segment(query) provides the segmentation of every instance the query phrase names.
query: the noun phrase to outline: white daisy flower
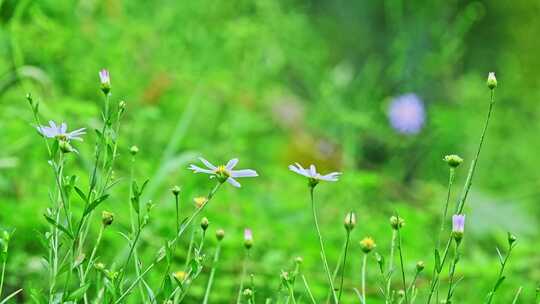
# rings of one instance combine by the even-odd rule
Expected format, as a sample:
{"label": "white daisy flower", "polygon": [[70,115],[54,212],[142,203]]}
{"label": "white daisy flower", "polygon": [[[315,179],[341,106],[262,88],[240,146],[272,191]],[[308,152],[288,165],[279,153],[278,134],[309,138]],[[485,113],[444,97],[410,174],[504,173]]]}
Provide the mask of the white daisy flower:
{"label": "white daisy flower", "polygon": [[78,129],[71,132],[67,132],[67,123],[62,123],[58,126],[53,120],[49,121],[49,126],[38,126],[37,129],[39,133],[48,138],[55,138],[66,141],[75,140],[83,141],[84,140],[80,137],[85,134],[85,128]]}
{"label": "white daisy flower", "polygon": [[235,178],[252,177],[258,177],[257,171],[249,169],[237,170],[232,170],[238,162],[238,158],[230,159],[226,165],[215,166],[204,158],[200,157],[199,160],[205,165],[207,169],[202,168],[198,166],[191,164],[188,168],[195,173],[203,173],[210,174],[211,178],[215,177],[222,183],[226,181],[227,182],[236,187],[242,187]]}
{"label": "white daisy flower", "polygon": [[333,182],[338,181],[338,177],[343,173],[339,172],[334,172],[324,175],[322,175],[316,171],[316,167],[312,164],[309,168],[303,168],[299,163],[295,163],[295,165],[289,165],[289,169],[294,172],[298,174],[302,175],[308,178],[311,186],[315,186],[321,181],[328,181]]}

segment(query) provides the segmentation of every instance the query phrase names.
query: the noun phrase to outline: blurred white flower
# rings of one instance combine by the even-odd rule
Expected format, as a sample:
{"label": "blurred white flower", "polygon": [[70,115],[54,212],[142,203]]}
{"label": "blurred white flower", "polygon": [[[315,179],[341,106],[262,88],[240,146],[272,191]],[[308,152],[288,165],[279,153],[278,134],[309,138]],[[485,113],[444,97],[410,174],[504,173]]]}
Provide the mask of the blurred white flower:
{"label": "blurred white flower", "polygon": [[252,177],[258,177],[257,171],[249,169],[237,170],[232,170],[238,162],[237,158],[232,159],[225,165],[215,166],[205,159],[201,157],[198,159],[209,169],[205,169],[192,164],[188,167],[195,173],[203,173],[210,174],[211,178],[215,177],[221,182],[227,182],[236,187],[241,187],[240,183],[237,182],[235,178]]}
{"label": "blurred white flower", "polygon": [[393,128],[400,133],[404,134],[413,135],[420,132],[425,122],[425,109],[422,101],[416,94],[410,93],[396,97],[392,100],[390,105],[388,114],[390,123]]}

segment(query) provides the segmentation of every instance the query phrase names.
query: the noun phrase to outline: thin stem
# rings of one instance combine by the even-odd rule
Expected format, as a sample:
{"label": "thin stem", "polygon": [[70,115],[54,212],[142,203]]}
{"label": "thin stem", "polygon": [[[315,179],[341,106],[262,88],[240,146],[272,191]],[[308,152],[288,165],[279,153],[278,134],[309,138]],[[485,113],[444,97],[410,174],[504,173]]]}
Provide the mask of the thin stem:
{"label": "thin stem", "polygon": [[241,275],[240,284],[238,292],[237,299],[236,303],[239,304],[241,303],[241,298],[244,284],[244,280],[247,270],[247,264],[249,257],[249,253],[250,253],[249,249],[246,249],[246,251],[243,262],[242,267],[242,271]]}
{"label": "thin stem", "polygon": [[512,304],[516,304],[519,297],[522,291],[523,287],[521,285],[518,289],[512,302]]}
{"label": "thin stem", "polygon": [[434,293],[437,288],[440,276],[440,272],[442,271],[444,264],[445,266],[446,259],[448,255],[449,249],[452,242],[452,237],[450,237],[447,242],[440,264],[440,270],[438,270],[435,266],[433,272],[433,276],[430,287],[430,290],[427,303],[429,304],[430,303]]}
{"label": "thin stem", "polygon": [[457,264],[459,260],[459,248],[460,242],[456,241],[454,257],[454,259],[450,269],[449,276],[449,286],[447,295],[445,303],[450,303],[452,295],[453,295],[453,288],[455,271]]}
{"label": "thin stem", "polygon": [[395,249],[397,236],[397,231],[396,229],[392,229],[392,234],[390,250],[388,273],[388,276],[386,286],[386,296],[385,303],[387,304],[391,303],[391,294],[390,296],[392,277],[394,272],[393,268],[394,258]]}
{"label": "thin stem", "polygon": [[[404,266],[402,249],[401,242],[401,237],[399,225],[398,224],[397,235],[398,245],[397,245],[400,261],[401,270],[402,278],[402,282],[404,291],[405,303],[407,304],[409,303],[408,298],[406,287],[405,273]],[[399,219],[399,216],[396,217]]]}
{"label": "thin stem", "polygon": [[[341,264],[339,263],[337,263],[332,274],[332,280],[335,281],[338,275],[338,273],[341,269]],[[338,261],[342,261],[343,258],[345,254],[345,250],[346,244],[343,244],[341,251],[338,258]],[[331,295],[332,297],[331,293],[328,293],[325,303],[328,304],[330,303]]]}
{"label": "thin stem", "polygon": [[180,215],[179,210],[179,196],[178,194],[174,194],[175,198],[176,216],[176,231],[179,231],[180,227]]}
{"label": "thin stem", "polygon": [[362,301],[363,304],[366,304],[366,277],[367,259],[367,253],[365,253],[363,257],[362,265],[361,278],[362,297],[363,300]]}
{"label": "thin stem", "polygon": [[490,119],[494,105],[494,91],[492,88],[491,92],[489,109],[487,115],[484,127],[481,135],[479,145],[475,156],[470,166],[468,174],[461,197],[457,206],[457,214],[462,213],[469,191],[472,185],[472,181],[475,171],[481,150],[487,131]]}
{"label": "thin stem", "polygon": [[339,303],[339,301],[336,294],[335,289],[331,275],[329,269],[325,251],[323,241],[318,222],[316,208],[315,210],[314,195],[314,186],[310,186],[310,194],[313,217],[320,245],[321,252],[321,256],[323,264],[331,290],[334,301],[337,304]]}
{"label": "thin stem", "polygon": [[207,304],[209,299],[210,293],[212,286],[216,270],[216,267],[219,260],[221,248],[221,242],[218,242],[218,245],[214,254],[214,257],[212,266],[207,285],[203,301],[203,304]]}
{"label": "thin stem", "polygon": [[100,230],[99,230],[95,245],[91,253],[87,267],[86,271],[84,272],[83,281],[81,284],[84,284],[84,280],[87,276],[91,268],[94,264],[94,259],[98,249],[101,242],[104,229],[105,225],[101,225]]}
{"label": "thin stem", "polygon": [[313,304],[317,304],[313,295],[311,291],[308,283],[304,275],[301,276],[305,287],[310,299]]}
{"label": "thin stem", "polygon": [[491,303],[496,292],[498,287],[499,287],[502,282],[503,275],[505,268],[506,265],[511,254],[512,250],[514,246],[509,244],[509,248],[504,260],[501,264],[501,267],[499,271],[498,277],[491,291],[488,295],[488,297],[486,301],[486,304],[490,304]]}
{"label": "thin stem", "polygon": [[347,233],[345,246],[345,250],[342,264],[341,271],[341,275],[339,291],[338,298],[338,304],[341,300],[341,297],[342,293],[344,278],[346,262],[347,258],[347,254],[350,241],[350,230],[346,229]]}
{"label": "thin stem", "polygon": [[7,252],[4,257],[4,259],[2,263],[2,267],[0,279],[0,299],[2,294],[3,288],[5,274],[5,270],[7,261]]}
{"label": "thin stem", "polygon": [[440,243],[443,232],[444,233],[449,204],[451,195],[451,191],[452,187],[455,177],[455,168],[451,167],[450,166],[449,177],[448,186],[446,200],[443,213],[442,215],[441,222],[440,232],[437,241],[437,247],[439,250],[440,246]]}

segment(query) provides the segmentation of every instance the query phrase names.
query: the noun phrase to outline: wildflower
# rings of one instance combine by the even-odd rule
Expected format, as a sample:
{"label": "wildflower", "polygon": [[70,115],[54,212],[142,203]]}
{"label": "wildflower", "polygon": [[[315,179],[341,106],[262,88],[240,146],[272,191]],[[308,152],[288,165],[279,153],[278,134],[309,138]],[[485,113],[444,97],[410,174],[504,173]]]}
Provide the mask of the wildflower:
{"label": "wildflower", "polygon": [[388,115],[391,126],[398,132],[407,135],[413,135],[420,132],[425,122],[425,111],[423,102],[416,94],[410,93],[395,97],[390,104]]}
{"label": "wildflower", "polygon": [[178,196],[181,190],[179,186],[175,185],[171,190],[171,192],[172,192],[174,196]]}
{"label": "wildflower", "polygon": [[362,249],[363,252],[367,254],[368,253],[372,251],[376,246],[376,244],[374,240],[370,237],[366,237],[360,241],[360,245]]}
{"label": "wildflower", "polygon": [[182,271],[177,271],[173,273],[173,277],[178,281],[181,282],[186,278],[187,274],[186,272]]}
{"label": "wildflower", "polygon": [[99,71],[99,76],[101,84],[101,88],[102,92],[107,96],[111,89],[110,76],[109,72],[107,69],[103,69]]}
{"label": "wildflower", "polygon": [[456,155],[446,155],[443,159],[444,161],[448,163],[448,165],[452,168],[456,168],[462,164],[463,160],[460,156]]}
{"label": "wildflower", "polygon": [[189,168],[195,173],[203,173],[210,174],[212,179],[214,176],[221,183],[227,182],[236,187],[241,187],[240,183],[237,182],[235,178],[252,177],[257,177],[258,175],[256,171],[251,169],[237,170],[232,170],[238,162],[237,158],[232,159],[225,165],[215,166],[203,158],[199,158],[208,169],[204,169],[192,164]]}
{"label": "wildflower", "polygon": [[353,230],[356,224],[356,214],[353,212],[349,212],[345,217],[344,222],[344,226],[346,230],[350,232],[351,231]]}
{"label": "wildflower", "polygon": [[196,197],[193,199],[195,204],[198,207],[196,208],[200,208],[208,201],[207,197]]}
{"label": "wildflower", "polygon": [[244,296],[249,298],[253,296],[253,291],[249,288],[247,288],[243,290],[243,294]]}
{"label": "wildflower", "polygon": [[111,225],[114,219],[114,214],[110,212],[106,211],[103,211],[102,214],[102,222],[105,227]]}
{"label": "wildflower", "polygon": [[203,232],[204,230],[205,232],[208,227],[209,226],[209,222],[208,218],[204,217],[201,220],[201,225],[200,223],[202,230],[203,228]]}
{"label": "wildflower", "polygon": [[405,224],[405,222],[403,218],[395,216],[391,216],[390,218],[390,222],[392,229],[397,230],[402,228]]}
{"label": "wildflower", "polygon": [[99,271],[103,271],[105,269],[105,265],[103,263],[99,262],[94,264],[95,269]]}
{"label": "wildflower", "polygon": [[137,146],[133,145],[133,147],[132,145],[130,149],[130,153],[133,157],[134,156],[139,152],[139,148]]}
{"label": "wildflower", "polygon": [[418,261],[416,265],[416,269],[419,274],[425,267],[425,263],[422,261]]}
{"label": "wildflower", "polygon": [[244,244],[245,248],[249,250],[252,246],[253,244],[253,239],[252,230],[247,228],[247,229],[244,230]]}
{"label": "wildflower", "polygon": [[487,84],[488,88],[492,90],[496,88],[497,86],[497,80],[494,72],[490,72],[488,75]]}
{"label": "wildflower", "polygon": [[464,232],[465,216],[466,215],[460,214],[453,215],[452,222],[453,225],[452,228],[452,232],[455,240],[459,243],[463,237]]}
{"label": "wildflower", "polygon": [[38,126],[37,129],[39,133],[48,138],[55,138],[59,140],[68,142],[74,140],[82,141],[84,140],[80,137],[85,134],[85,128],[81,128],[71,132],[67,132],[67,124],[63,122],[58,126],[53,120],[49,121],[49,126]]}
{"label": "wildflower", "polygon": [[343,173],[339,172],[334,172],[324,175],[322,175],[316,171],[316,167],[312,164],[309,169],[304,169],[299,163],[295,163],[295,165],[289,165],[289,169],[294,172],[301,175],[306,176],[309,180],[309,185],[312,187],[316,186],[320,181],[329,181],[333,182],[338,181],[338,177]]}
{"label": "wildflower", "polygon": [[219,241],[223,240],[223,239],[225,235],[225,231],[223,229],[219,229],[217,230],[216,231],[216,239]]}

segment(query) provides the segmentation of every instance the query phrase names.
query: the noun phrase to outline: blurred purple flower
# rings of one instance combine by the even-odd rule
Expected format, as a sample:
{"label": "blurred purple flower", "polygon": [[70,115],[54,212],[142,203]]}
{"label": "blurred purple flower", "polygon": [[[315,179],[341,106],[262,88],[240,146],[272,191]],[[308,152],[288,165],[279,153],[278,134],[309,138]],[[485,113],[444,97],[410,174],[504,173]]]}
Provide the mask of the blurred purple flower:
{"label": "blurred purple flower", "polygon": [[404,134],[413,135],[420,132],[425,122],[425,109],[424,104],[420,98],[414,93],[408,93],[397,97],[392,100],[389,109],[388,115],[391,126],[398,132]]}
{"label": "blurred purple flower", "polygon": [[338,177],[343,173],[339,172],[333,172],[325,175],[321,175],[321,174],[316,172],[316,167],[312,164],[309,169],[304,169],[299,163],[295,163],[295,165],[288,165],[290,166],[288,168],[292,171],[296,173],[317,181],[321,180],[325,181],[329,181],[333,182],[338,181]]}
{"label": "blurred purple flower", "polygon": [[110,85],[110,78],[109,71],[106,69],[101,69],[99,72],[99,76],[101,84],[104,85]]}
{"label": "blurred purple flower", "polygon": [[258,177],[257,171],[249,169],[237,170],[232,170],[238,162],[237,158],[232,159],[225,165],[215,166],[204,158],[200,157],[199,160],[209,169],[205,169],[192,164],[188,167],[195,173],[201,173],[210,174],[211,178],[216,177],[222,182],[226,181],[232,185],[236,187],[241,187],[240,183],[237,182],[235,178],[252,177]]}
{"label": "blurred purple flower", "polygon": [[253,241],[253,237],[252,230],[248,228],[247,227],[244,231],[244,240],[247,241]]}
{"label": "blurred purple flower", "polygon": [[452,231],[455,233],[462,233],[464,232],[465,216],[466,215],[460,214],[461,215],[455,214],[457,215],[453,215],[452,220]]}
{"label": "blurred purple flower", "polygon": [[37,129],[39,133],[48,138],[56,138],[69,141],[72,140],[77,140],[82,141],[81,136],[85,134],[85,128],[78,129],[71,132],[67,132],[67,123],[62,123],[58,126],[53,120],[49,121],[49,126],[38,126]]}

